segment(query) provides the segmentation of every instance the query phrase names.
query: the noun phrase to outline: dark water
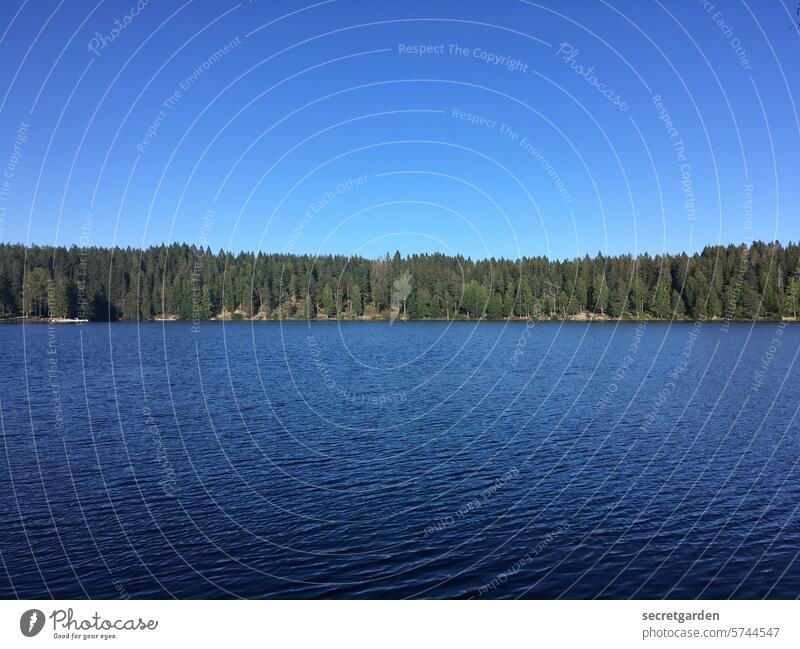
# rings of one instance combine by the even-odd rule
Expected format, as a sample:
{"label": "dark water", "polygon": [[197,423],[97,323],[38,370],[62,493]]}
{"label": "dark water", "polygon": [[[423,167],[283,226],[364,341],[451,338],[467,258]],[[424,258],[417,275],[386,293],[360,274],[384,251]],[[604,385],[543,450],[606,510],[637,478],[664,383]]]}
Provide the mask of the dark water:
{"label": "dark water", "polygon": [[250,323],[171,325],[0,326],[2,433],[0,456],[0,597],[304,597],[755,598],[800,596],[800,422],[798,417],[800,325],[597,324],[413,323]]}

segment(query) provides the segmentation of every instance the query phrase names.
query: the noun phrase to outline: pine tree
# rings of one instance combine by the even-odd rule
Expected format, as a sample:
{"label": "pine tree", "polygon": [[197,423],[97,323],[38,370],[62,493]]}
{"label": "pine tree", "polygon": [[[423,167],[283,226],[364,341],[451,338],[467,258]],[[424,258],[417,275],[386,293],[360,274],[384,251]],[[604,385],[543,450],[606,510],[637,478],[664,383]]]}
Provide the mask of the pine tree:
{"label": "pine tree", "polygon": [[357,317],[361,316],[363,313],[362,304],[361,289],[358,284],[353,284],[350,289],[351,303],[351,312],[352,316]]}

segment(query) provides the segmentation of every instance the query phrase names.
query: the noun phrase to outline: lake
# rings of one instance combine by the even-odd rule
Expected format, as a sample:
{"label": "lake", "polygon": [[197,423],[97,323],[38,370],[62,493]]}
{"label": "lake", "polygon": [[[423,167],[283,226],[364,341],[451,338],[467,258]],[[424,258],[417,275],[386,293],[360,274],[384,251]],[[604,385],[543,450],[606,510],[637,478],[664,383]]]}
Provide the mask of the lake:
{"label": "lake", "polygon": [[800,422],[798,416],[800,325],[752,324],[421,322],[233,323],[1,325],[3,368],[0,385],[3,443],[0,458],[0,596],[31,598],[597,598],[795,598],[800,591]]}

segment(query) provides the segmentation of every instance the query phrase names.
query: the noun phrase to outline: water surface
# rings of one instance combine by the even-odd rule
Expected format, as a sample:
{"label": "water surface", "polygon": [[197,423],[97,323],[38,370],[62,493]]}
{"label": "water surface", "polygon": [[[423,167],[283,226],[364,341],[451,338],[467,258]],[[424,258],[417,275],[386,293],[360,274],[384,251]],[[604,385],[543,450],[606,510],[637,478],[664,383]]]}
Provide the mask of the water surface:
{"label": "water surface", "polygon": [[151,597],[594,598],[797,597],[800,593],[798,369],[800,326],[776,324],[556,323],[298,323],[113,324],[0,326],[3,369],[0,380],[3,444],[0,454],[0,597]]}

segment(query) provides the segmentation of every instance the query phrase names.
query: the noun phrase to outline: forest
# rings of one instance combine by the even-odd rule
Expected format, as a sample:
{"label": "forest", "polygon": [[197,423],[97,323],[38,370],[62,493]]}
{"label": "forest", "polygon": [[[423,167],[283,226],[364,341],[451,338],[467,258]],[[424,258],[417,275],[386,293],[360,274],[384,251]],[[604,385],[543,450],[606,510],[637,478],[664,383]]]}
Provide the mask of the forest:
{"label": "forest", "polygon": [[544,257],[475,260],[440,254],[387,255],[376,260],[361,257],[217,252],[186,244],[160,245],[148,248],[52,247],[0,244],[0,318],[5,319],[76,319],[94,321],[245,319],[514,319],[718,319],[723,320],[796,319],[800,298],[800,246],[792,244],[754,242],[750,245],[708,246],[696,254],[594,256],[552,261]]}

